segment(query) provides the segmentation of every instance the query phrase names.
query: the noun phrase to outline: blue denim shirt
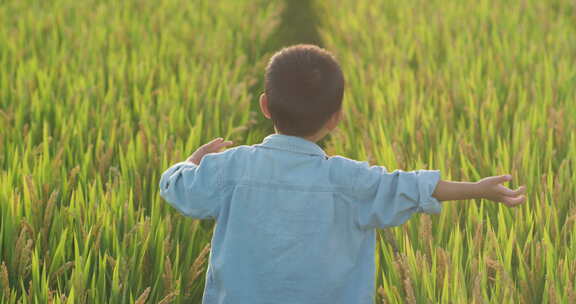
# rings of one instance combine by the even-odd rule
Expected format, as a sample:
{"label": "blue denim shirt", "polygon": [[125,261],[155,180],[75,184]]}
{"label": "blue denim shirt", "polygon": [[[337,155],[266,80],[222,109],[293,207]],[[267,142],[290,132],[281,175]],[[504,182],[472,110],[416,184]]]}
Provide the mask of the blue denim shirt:
{"label": "blue denim shirt", "polygon": [[266,137],[261,144],[235,147],[222,152],[205,155],[199,166],[186,162],[177,163],[163,173],[160,183],[160,195],[169,203],[186,216],[199,219],[216,218],[203,298],[204,304],[245,303],[255,304],[310,303],[335,304],[339,303],[372,304],[375,293],[375,262],[376,228],[400,225],[417,212],[440,213],[441,203],[431,196],[440,177],[439,170],[400,171],[388,172],[383,166],[370,166],[367,162],[357,161],[340,156],[329,156],[315,143],[300,137],[275,134]]}

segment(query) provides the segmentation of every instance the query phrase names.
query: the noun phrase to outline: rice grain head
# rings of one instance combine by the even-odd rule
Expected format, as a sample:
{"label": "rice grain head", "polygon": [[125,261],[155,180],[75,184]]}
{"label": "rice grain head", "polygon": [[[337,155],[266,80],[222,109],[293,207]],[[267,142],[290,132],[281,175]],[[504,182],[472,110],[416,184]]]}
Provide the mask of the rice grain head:
{"label": "rice grain head", "polygon": [[147,287],[144,291],[137,299],[135,302],[135,304],[145,304],[147,300],[150,293],[151,289],[150,287]]}

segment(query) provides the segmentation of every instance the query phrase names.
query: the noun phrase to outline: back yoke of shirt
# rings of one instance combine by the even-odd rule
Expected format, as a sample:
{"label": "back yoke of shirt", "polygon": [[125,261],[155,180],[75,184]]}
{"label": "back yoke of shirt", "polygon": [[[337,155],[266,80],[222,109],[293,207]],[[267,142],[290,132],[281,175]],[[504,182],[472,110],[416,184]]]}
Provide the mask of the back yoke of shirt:
{"label": "back yoke of shirt", "polygon": [[163,174],[160,184],[162,196],[183,214],[196,218],[215,218],[216,222],[205,285],[203,303],[373,303],[375,278],[375,229],[402,224],[415,212],[439,213],[442,205],[430,195],[439,179],[439,172],[426,170],[407,172],[401,171],[387,172],[384,167],[376,166],[338,156],[328,157],[318,145],[303,138],[278,134],[267,136],[259,145],[236,147],[223,152],[206,155],[199,166],[188,163],[177,163]]}

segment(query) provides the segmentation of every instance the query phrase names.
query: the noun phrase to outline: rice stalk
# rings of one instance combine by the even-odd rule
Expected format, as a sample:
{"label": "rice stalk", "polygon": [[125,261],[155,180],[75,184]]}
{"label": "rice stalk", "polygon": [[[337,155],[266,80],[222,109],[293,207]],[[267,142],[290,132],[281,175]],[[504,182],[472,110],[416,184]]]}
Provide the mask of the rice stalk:
{"label": "rice stalk", "polygon": [[0,285],[1,283],[0,290],[1,288],[3,294],[7,297],[11,294],[10,284],[8,268],[3,260],[2,263],[0,267]]}
{"label": "rice stalk", "polygon": [[136,298],[135,304],[145,304],[147,300],[150,293],[151,289],[150,287],[147,287],[137,299]]}

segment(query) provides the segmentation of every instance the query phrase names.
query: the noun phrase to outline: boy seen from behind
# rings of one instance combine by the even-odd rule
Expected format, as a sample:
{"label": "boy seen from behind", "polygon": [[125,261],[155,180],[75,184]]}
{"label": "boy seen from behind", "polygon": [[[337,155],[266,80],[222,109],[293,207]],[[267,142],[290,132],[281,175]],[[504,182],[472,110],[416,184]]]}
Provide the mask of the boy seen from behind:
{"label": "boy seen from behind", "polygon": [[435,214],[442,210],[442,201],[483,198],[512,207],[525,202],[524,187],[512,190],[501,184],[511,180],[510,175],[488,177],[476,182],[457,182],[441,180],[439,170],[394,171],[389,173],[383,166],[371,166],[365,161],[359,161],[340,156],[328,156],[316,142],[335,129],[342,117],[342,105],[345,82],[339,64],[329,52],[314,45],[296,45],[281,50],[272,57],[266,69],[265,91],[260,98],[260,108],[265,117],[272,120],[277,133],[266,136],[260,144],[239,146],[218,152],[233,143],[218,138],[200,147],[186,161],[175,164],[162,174],[159,193],[171,205],[186,216],[198,219],[212,218],[216,220],[212,241],[203,299],[204,304],[227,303],[308,303],[321,304],[351,303],[372,304],[375,292],[375,265],[376,229],[401,225],[417,212]]}

